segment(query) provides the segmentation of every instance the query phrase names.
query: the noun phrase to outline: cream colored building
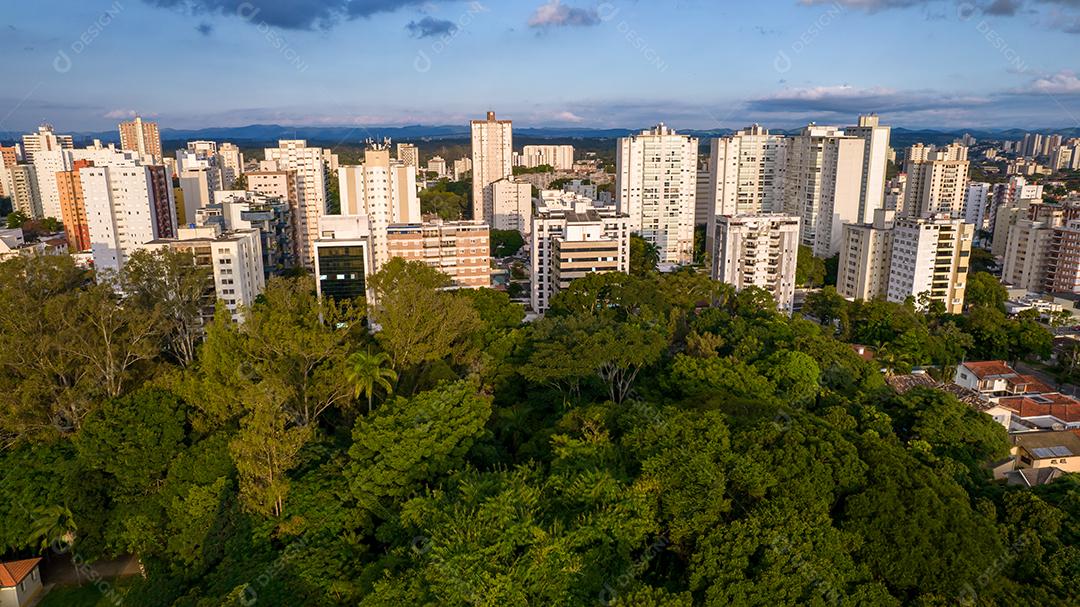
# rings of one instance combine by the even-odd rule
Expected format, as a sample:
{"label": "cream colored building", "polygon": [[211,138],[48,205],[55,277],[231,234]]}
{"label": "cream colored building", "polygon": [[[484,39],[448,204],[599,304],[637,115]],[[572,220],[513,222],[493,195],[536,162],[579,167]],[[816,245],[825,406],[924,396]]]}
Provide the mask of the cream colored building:
{"label": "cream colored building", "polygon": [[533,168],[543,165],[548,165],[559,171],[568,171],[573,170],[574,160],[574,147],[570,145],[525,145],[520,158],[521,166]]}
{"label": "cream colored building", "polygon": [[732,285],[738,290],[753,286],[761,288],[772,294],[779,309],[791,313],[794,301],[795,279],[799,242],[799,217],[769,213],[752,215],[721,215],[716,217],[715,246],[712,252],[712,279]]}
{"label": "cream colored building", "polygon": [[299,242],[301,261],[304,267],[314,268],[314,257],[313,244],[319,237],[318,219],[326,213],[328,172],[335,169],[336,162],[326,150],[320,148],[308,147],[305,140],[280,140],[278,148],[265,148],[265,158],[260,168],[264,170],[277,171],[294,171],[297,196],[297,206],[294,210],[297,226],[297,238]]}
{"label": "cream colored building", "polygon": [[548,190],[541,193],[533,219],[533,236],[530,242],[531,254],[531,304],[534,312],[543,313],[548,309],[552,296],[569,287],[572,281],[592,273],[629,272],[629,217],[615,211],[614,207],[597,205],[594,201],[569,193]]}
{"label": "cream colored building", "polygon": [[895,218],[895,210],[879,209],[872,224],[845,224],[843,232],[843,245],[840,253],[836,288],[839,294],[850,300],[871,300],[878,297],[884,297],[887,292],[891,269],[892,237]]}
{"label": "cream colored building", "polygon": [[55,133],[52,126],[46,123],[41,125],[35,133],[23,135],[22,140],[22,147],[23,159],[26,164],[33,165],[35,161],[35,156],[39,151],[70,150],[74,148],[72,135],[59,135]]}
{"label": "cream colored building", "polygon": [[715,218],[721,215],[734,215],[777,212],[783,209],[784,177],[788,149],[783,135],[770,134],[768,130],[756,124],[724,138],[716,138],[711,141],[708,173],[709,183],[706,188],[710,198],[708,216],[698,220],[706,225],[706,249],[711,251],[715,233],[716,223]]}
{"label": "cream colored building", "polygon": [[963,310],[974,228],[971,224],[966,224],[961,220],[941,215],[927,218],[904,217],[896,221],[893,234],[891,258],[891,272],[887,296],[888,301],[903,302],[910,296],[917,300],[925,293],[931,300],[942,302],[949,313],[960,314]]}
{"label": "cream colored building", "polygon": [[452,278],[454,288],[485,288],[491,286],[490,236],[489,227],[481,222],[465,221],[451,222],[437,221],[431,222],[391,225],[388,230],[389,251],[391,258],[401,258],[407,261],[420,261]]}
{"label": "cream colored building", "polygon": [[400,162],[415,169],[420,168],[420,161],[419,150],[416,145],[407,143],[398,143],[396,149],[396,159]]}
{"label": "cream colored building", "polygon": [[16,165],[6,168],[0,167],[0,180],[4,182],[3,189],[12,202],[12,208],[30,218],[35,219],[44,217],[42,211],[37,182],[37,174],[32,165]]}
{"label": "cream colored building", "polygon": [[905,216],[922,217],[946,213],[955,218],[962,218],[967,190],[969,164],[966,147],[955,143],[944,148],[932,150],[925,153],[912,154],[913,159],[908,162],[906,193],[904,212]]}
{"label": "cream colored building", "polygon": [[891,127],[881,125],[878,115],[861,115],[858,120],[858,124],[844,129],[846,135],[857,137],[863,140],[864,146],[862,176],[860,188],[860,198],[859,223],[869,223],[874,221],[876,211],[884,207],[884,198],[886,175],[889,159]]}
{"label": "cream colored building", "polygon": [[1040,217],[1036,219],[1018,218],[1010,227],[1003,261],[1001,281],[1007,285],[1033,293],[1043,292],[1048,277],[1049,257],[1054,238],[1055,228],[1063,225],[1065,221],[1062,210],[1040,209]]}
{"label": "cream colored building", "polygon": [[421,219],[420,205],[416,185],[416,167],[391,158],[389,147],[376,143],[366,150],[364,164],[355,166],[341,166],[338,170],[339,189],[342,215],[366,215],[369,220],[372,244],[373,270],[378,271],[391,258],[387,231],[390,225],[419,223]]}
{"label": "cream colored building", "polygon": [[629,216],[631,231],[638,233],[659,250],[661,264],[672,265],[688,264],[692,262],[697,185],[698,139],[677,133],[662,123],[635,136],[619,138],[616,159],[616,201],[618,212]]}
{"label": "cream colored building", "polygon": [[864,159],[866,143],[862,138],[847,135],[839,127],[811,125],[803,128],[800,134],[790,139],[788,144],[784,210],[787,214],[800,217],[802,244],[811,248],[816,257],[828,258],[838,254],[841,248],[842,228],[845,223],[860,223]]}
{"label": "cream colored building", "polygon": [[471,125],[473,209],[473,220],[492,224],[494,215],[493,184],[503,179],[511,178],[513,174],[512,163],[512,122],[508,120],[497,120],[494,112],[488,112],[486,120],[472,120]]}

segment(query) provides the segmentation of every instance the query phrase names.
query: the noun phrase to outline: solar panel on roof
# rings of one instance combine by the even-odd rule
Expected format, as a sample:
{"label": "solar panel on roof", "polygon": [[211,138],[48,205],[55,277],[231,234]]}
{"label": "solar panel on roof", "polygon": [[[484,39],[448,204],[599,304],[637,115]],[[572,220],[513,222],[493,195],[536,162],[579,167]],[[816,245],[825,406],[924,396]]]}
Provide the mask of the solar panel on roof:
{"label": "solar panel on roof", "polygon": [[1064,446],[1056,446],[1051,448],[1055,455],[1059,457],[1064,457],[1071,456],[1072,454],[1071,450]]}
{"label": "solar panel on roof", "polygon": [[1039,458],[1043,458],[1058,457],[1054,452],[1053,454],[1053,449],[1049,448],[1036,448],[1031,451]]}

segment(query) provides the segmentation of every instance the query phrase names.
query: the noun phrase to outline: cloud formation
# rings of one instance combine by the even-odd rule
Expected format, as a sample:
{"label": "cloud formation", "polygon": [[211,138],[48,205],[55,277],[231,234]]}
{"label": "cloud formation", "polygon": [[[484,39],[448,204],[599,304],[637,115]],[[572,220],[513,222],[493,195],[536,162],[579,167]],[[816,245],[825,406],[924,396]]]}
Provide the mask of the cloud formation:
{"label": "cloud formation", "polygon": [[1064,70],[1054,74],[1045,76],[1038,78],[1031,84],[1030,89],[1041,93],[1054,94],[1080,94],[1080,79],[1075,72],[1068,70]]}
{"label": "cloud formation", "polygon": [[457,30],[457,26],[451,21],[433,18],[434,17],[426,16],[418,21],[412,21],[405,26],[412,37],[417,38],[436,37],[452,33]]}
{"label": "cloud formation", "polygon": [[977,97],[956,97],[934,92],[904,92],[882,87],[861,88],[849,85],[786,89],[770,95],[749,100],[746,105],[748,111],[766,113],[830,113],[850,115],[871,111],[881,113],[920,112],[985,104],[988,100]]}
{"label": "cloud formation", "polygon": [[197,15],[212,15],[235,16],[257,23],[264,22],[274,27],[297,30],[328,29],[345,20],[369,17],[378,13],[395,11],[404,7],[417,6],[433,0],[142,0],[148,5],[181,10]]}
{"label": "cloud formation", "polygon": [[1024,15],[1034,16],[1049,29],[1072,33],[1080,33],[1080,0],[798,0],[798,4],[805,6],[838,5],[844,8],[873,13],[894,9],[902,9],[920,6],[945,5],[953,4],[956,8],[956,13],[963,21],[978,13],[993,17],[1008,17]]}
{"label": "cloud formation", "polygon": [[550,0],[549,2],[538,7],[527,23],[530,28],[541,28],[575,26],[593,26],[599,24],[601,20],[597,10],[574,7],[562,4],[560,0]]}

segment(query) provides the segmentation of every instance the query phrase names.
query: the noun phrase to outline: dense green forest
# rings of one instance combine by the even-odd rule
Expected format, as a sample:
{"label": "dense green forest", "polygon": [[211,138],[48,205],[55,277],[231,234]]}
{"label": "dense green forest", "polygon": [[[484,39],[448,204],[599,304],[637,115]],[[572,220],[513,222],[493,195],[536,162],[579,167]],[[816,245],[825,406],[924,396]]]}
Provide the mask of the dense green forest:
{"label": "dense green forest", "polygon": [[135,554],[146,570],[123,598],[126,605],[192,607],[244,605],[320,606],[711,605],[1076,605],[1080,600],[1080,484],[1072,476],[1032,491],[993,484],[984,465],[1009,451],[1005,429],[942,392],[918,389],[899,397],[886,386],[878,367],[856,355],[845,339],[884,347],[893,367],[991,354],[1022,358],[1048,346],[1036,322],[999,319],[995,290],[973,287],[976,303],[965,317],[916,313],[910,304],[840,303],[827,291],[807,304],[823,324],[777,314],[770,295],[752,288],[739,293],[694,272],[591,275],[555,297],[546,318],[524,326],[522,309],[497,291],[443,291],[447,278],[421,265],[395,261],[370,280],[379,304],[317,301],[310,278],[273,279],[239,326],[221,309],[199,339],[204,276],[177,254],[138,254],[117,278],[126,299],[61,258],[18,260],[0,265],[0,547],[7,557],[32,555],[61,541],[84,560]]}

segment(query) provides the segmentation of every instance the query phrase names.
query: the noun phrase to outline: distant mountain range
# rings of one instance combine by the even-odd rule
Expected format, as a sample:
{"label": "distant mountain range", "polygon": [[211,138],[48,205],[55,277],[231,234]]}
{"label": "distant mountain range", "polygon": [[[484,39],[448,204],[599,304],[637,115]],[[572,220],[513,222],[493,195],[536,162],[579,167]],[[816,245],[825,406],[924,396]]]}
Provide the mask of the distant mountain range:
{"label": "distant mountain range", "polygon": [[[273,143],[280,139],[304,139],[315,145],[332,146],[343,145],[358,145],[368,138],[382,139],[388,137],[396,141],[428,141],[469,139],[470,133],[468,125],[414,126],[349,126],[326,127],[264,125],[250,125],[239,127],[213,127],[201,129],[162,129],[161,136],[166,147],[174,147],[178,143],[195,140],[229,141],[244,146]],[[1056,129],[1022,129],[1014,128],[998,130],[968,129],[909,129],[899,127],[892,129],[892,146],[901,147],[917,142],[940,144],[948,143],[968,132],[977,139],[1004,140],[1021,140],[1026,132],[1060,133],[1065,137],[1080,137],[1080,128]],[[514,133],[517,139],[612,139],[635,133],[642,129],[546,128],[515,128]],[[114,131],[73,133],[78,144],[99,139],[105,142],[118,142],[118,132]],[[731,129],[685,130],[681,132],[703,138],[722,136],[732,133]],[[0,141],[16,141],[22,136],[20,132],[0,131]],[[799,129],[772,129],[775,133],[796,134]]]}

